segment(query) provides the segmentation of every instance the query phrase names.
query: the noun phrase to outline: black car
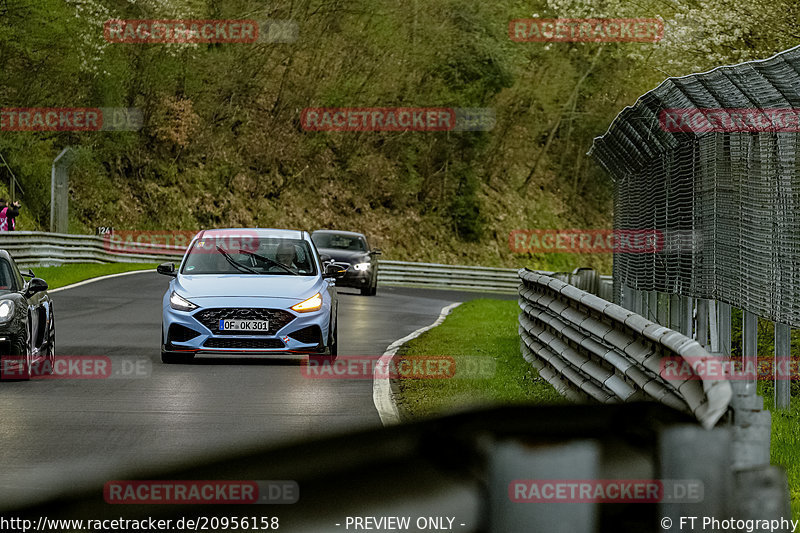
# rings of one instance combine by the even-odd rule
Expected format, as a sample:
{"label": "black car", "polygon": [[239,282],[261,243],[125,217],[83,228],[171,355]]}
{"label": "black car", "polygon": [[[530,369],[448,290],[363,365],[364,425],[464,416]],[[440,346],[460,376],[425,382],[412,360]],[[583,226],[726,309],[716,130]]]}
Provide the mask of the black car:
{"label": "black car", "polygon": [[48,284],[43,280],[35,277],[32,271],[22,274],[11,256],[6,250],[0,250],[0,377],[7,379],[30,379],[33,375],[52,374],[55,363],[55,325],[52,301],[47,293]]}
{"label": "black car", "polygon": [[375,295],[377,288],[378,263],[377,256],[382,253],[379,249],[371,249],[366,238],[363,234],[345,231],[323,230],[317,230],[312,233],[311,238],[318,250],[323,261],[329,260],[346,269],[346,274],[341,278],[336,280],[337,287],[348,287],[361,289],[361,295]]}

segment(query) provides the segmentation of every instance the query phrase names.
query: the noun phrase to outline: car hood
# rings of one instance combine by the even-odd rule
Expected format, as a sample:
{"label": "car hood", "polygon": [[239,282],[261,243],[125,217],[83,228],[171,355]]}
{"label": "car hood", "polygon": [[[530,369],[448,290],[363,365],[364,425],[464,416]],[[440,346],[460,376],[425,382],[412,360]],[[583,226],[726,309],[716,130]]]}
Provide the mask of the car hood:
{"label": "car hood", "polygon": [[322,280],[316,276],[268,275],[233,275],[180,275],[176,280],[174,288],[179,294],[188,298],[195,297],[249,297],[282,298],[302,301],[321,289]]}
{"label": "car hood", "polygon": [[368,262],[370,257],[368,253],[361,251],[354,251],[338,249],[322,248],[318,248],[319,254],[327,254],[335,261],[353,263]]}

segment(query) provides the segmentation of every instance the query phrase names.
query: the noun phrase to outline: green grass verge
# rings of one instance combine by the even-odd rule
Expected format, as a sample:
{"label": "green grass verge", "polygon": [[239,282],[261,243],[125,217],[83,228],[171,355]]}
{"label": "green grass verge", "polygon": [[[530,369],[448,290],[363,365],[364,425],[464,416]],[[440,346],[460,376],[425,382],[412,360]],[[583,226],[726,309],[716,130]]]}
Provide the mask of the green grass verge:
{"label": "green grass verge", "polygon": [[[797,399],[800,394],[800,381],[791,381],[791,394],[793,399],[788,410],[784,411],[774,410],[774,384],[770,381],[759,381],[758,392],[764,397],[764,407],[772,412],[771,443],[771,463],[786,469],[791,499],[792,516],[794,520],[800,519],[800,430],[800,406]],[[774,323],[759,317],[757,328],[757,356],[762,357],[772,357],[774,353]],[[742,327],[743,319],[741,310],[734,308],[732,312],[732,359],[739,360],[742,356]],[[795,360],[800,358],[800,330],[792,328],[790,355]]]}
{"label": "green grass verge", "polygon": [[567,402],[523,359],[520,353],[517,319],[519,308],[516,301],[505,301],[481,299],[465,303],[454,309],[442,324],[406,344],[398,353],[409,356],[438,355],[453,356],[456,370],[475,363],[475,357],[493,358],[495,371],[488,379],[470,378],[436,379],[406,379],[398,381],[400,391],[398,405],[404,418],[419,418],[471,407],[504,404],[550,404]]}
{"label": "green grass verge", "polygon": [[772,464],[784,468],[787,474],[790,495],[792,516],[794,520],[800,520],[800,433],[798,429],[800,421],[800,407],[796,398],[790,403],[790,409],[783,411],[774,410],[774,389],[771,383],[759,382],[759,392],[764,398],[764,407],[771,411],[772,420],[770,453]]}
{"label": "green grass verge", "polygon": [[[50,267],[36,267],[32,269],[37,277],[44,279],[47,282],[50,289],[58,288],[85,280],[106,275],[131,271],[155,269],[157,265],[156,263],[110,263],[106,264],[96,263],[76,263]],[[27,270],[22,268],[23,272]]]}

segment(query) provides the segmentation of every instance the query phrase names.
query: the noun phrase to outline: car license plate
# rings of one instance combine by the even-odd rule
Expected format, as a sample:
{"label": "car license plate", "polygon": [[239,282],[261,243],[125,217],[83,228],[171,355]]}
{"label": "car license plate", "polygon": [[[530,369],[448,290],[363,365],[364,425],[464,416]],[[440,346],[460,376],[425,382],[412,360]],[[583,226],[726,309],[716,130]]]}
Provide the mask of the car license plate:
{"label": "car license plate", "polygon": [[232,319],[219,319],[219,330],[224,331],[234,331],[257,332],[265,332],[269,330],[269,321],[265,320],[254,320]]}

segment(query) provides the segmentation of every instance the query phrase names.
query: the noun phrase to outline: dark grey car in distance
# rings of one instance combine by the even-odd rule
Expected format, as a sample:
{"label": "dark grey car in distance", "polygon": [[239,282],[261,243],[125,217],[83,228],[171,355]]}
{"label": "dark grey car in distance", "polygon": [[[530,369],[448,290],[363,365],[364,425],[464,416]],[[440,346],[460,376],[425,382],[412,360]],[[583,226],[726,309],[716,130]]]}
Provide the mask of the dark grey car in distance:
{"label": "dark grey car in distance", "polygon": [[317,230],[312,233],[311,238],[324,261],[326,255],[336,264],[346,269],[346,274],[341,278],[336,280],[337,287],[347,287],[360,289],[362,295],[375,295],[377,290],[378,257],[382,252],[378,249],[371,249],[365,235],[356,232],[332,230]]}

